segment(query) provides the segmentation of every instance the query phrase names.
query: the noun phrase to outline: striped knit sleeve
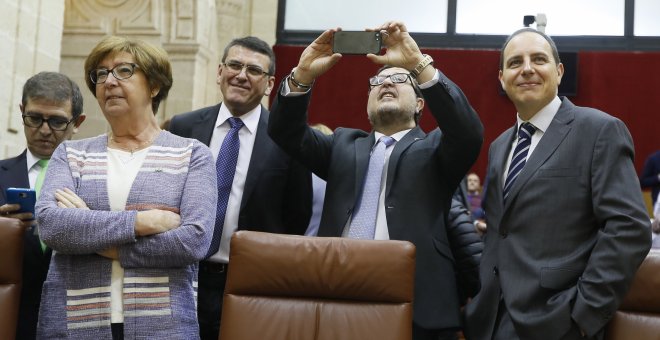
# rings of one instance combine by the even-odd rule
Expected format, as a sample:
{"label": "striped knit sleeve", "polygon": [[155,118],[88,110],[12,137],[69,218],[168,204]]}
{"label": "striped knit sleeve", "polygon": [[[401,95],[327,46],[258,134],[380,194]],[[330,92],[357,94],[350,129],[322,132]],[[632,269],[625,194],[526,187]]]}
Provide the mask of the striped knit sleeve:
{"label": "striped knit sleeve", "polygon": [[[138,238],[137,242],[133,244],[125,244],[119,248],[120,262],[124,268],[139,267],[173,267],[189,265],[202,259],[209,248],[214,226],[217,201],[216,176],[215,167],[210,150],[200,142],[191,140],[192,146],[192,153],[188,170],[179,174],[186,177],[182,190],[179,194],[181,198],[179,209],[182,224],[178,227],[163,233]],[[168,186],[168,182],[152,185]],[[170,188],[175,187],[174,191],[179,189],[174,185],[170,184]]]}
{"label": "striped knit sleeve", "polygon": [[[112,247],[121,244],[135,241],[134,227],[136,215],[136,211],[107,211],[66,208],[58,208],[55,193],[57,189],[68,188],[82,197],[78,190],[74,173],[80,161],[69,142],[64,142],[59,145],[51,158],[39,199],[36,206],[37,221],[41,240],[51,248],[63,254],[92,254]],[[83,145],[80,141],[77,145]]]}

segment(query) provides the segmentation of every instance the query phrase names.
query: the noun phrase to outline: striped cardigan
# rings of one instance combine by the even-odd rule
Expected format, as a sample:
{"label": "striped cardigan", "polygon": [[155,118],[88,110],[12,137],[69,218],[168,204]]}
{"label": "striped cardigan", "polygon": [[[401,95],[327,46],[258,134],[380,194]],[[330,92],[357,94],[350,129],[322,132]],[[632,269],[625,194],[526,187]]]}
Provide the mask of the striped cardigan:
{"label": "striped cardigan", "polygon": [[[196,300],[198,261],[202,259],[209,248],[214,226],[217,195],[215,168],[211,153],[206,146],[196,140],[179,137],[163,130],[153,142],[130,190],[125,211],[110,211],[107,187],[107,135],[62,143],[53,154],[36,208],[40,238],[54,251],[47,279],[44,284],[38,326],[38,339],[111,339],[110,308],[111,261],[95,253],[113,247],[118,249],[120,263],[125,270],[123,287],[124,329],[125,339],[199,339],[196,311]],[[137,210],[160,209],[173,211],[181,215],[181,226],[170,231],[146,237],[135,237],[134,226]],[[87,203],[90,210],[57,207],[54,195],[55,189],[70,188]]]}

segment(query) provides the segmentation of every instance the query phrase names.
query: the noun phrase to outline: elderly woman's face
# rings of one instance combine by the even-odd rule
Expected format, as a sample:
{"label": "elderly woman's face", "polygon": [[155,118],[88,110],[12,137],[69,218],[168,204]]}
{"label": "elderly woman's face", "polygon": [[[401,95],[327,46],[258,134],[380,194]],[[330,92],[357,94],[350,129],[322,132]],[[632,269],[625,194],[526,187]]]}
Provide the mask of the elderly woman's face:
{"label": "elderly woman's face", "polygon": [[[126,52],[120,52],[115,54],[109,55],[101,61],[97,68],[107,70],[107,77],[104,82],[96,85],[96,97],[101,109],[106,117],[120,116],[126,114],[139,114],[146,113],[153,115],[151,105],[153,97],[158,93],[157,90],[152,91],[149,86],[148,82],[144,73],[140,70],[139,65],[135,67],[132,75],[124,79],[120,79],[131,73],[125,67],[133,67],[125,64],[135,63],[133,56]],[[105,74],[105,71],[96,74]]]}

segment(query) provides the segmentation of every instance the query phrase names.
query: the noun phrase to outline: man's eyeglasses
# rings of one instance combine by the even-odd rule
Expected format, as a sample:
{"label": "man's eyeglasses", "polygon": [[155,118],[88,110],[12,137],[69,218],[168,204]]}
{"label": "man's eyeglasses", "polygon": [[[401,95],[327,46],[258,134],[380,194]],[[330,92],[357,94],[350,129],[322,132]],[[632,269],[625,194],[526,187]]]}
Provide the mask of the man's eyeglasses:
{"label": "man's eyeglasses", "polygon": [[89,75],[91,81],[95,84],[100,84],[105,83],[110,73],[118,80],[123,80],[131,77],[134,73],[136,68],[140,68],[137,64],[133,63],[122,63],[117,65],[111,69],[103,68],[96,69],[91,71]]}
{"label": "man's eyeglasses", "polygon": [[259,77],[263,75],[271,75],[267,72],[259,66],[255,65],[246,65],[242,63],[235,61],[230,61],[223,64],[225,66],[230,70],[235,73],[240,73],[244,67],[246,70],[246,74],[247,74],[253,77]]}
{"label": "man's eyeglasses", "polygon": [[373,87],[381,85],[385,82],[385,80],[389,78],[391,82],[396,84],[399,83],[405,83],[410,77],[411,76],[407,73],[396,73],[385,76],[379,75],[369,78],[369,84]]}
{"label": "man's eyeglasses", "polygon": [[23,122],[26,126],[34,128],[40,128],[45,121],[51,129],[57,131],[62,131],[66,130],[69,124],[73,122],[77,118],[73,118],[70,120],[60,117],[53,117],[45,119],[41,116],[26,115],[22,115]]}

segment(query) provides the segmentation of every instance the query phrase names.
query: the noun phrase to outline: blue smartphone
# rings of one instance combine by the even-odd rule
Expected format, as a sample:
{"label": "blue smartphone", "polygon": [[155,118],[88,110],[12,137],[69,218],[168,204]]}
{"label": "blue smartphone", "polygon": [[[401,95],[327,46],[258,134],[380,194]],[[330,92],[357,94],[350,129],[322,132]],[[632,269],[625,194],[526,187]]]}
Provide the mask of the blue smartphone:
{"label": "blue smartphone", "polygon": [[8,204],[18,204],[21,206],[19,210],[13,213],[20,213],[29,212],[34,215],[35,209],[36,198],[36,194],[35,190],[27,188],[7,188],[5,192]]}

